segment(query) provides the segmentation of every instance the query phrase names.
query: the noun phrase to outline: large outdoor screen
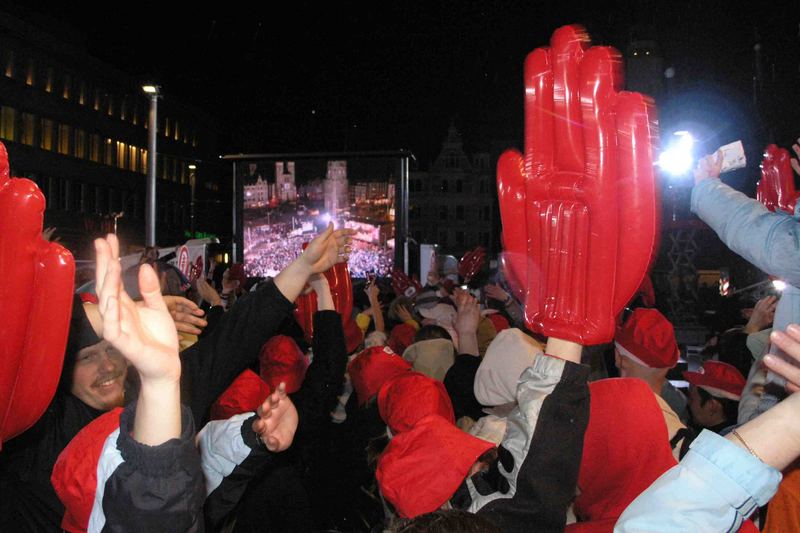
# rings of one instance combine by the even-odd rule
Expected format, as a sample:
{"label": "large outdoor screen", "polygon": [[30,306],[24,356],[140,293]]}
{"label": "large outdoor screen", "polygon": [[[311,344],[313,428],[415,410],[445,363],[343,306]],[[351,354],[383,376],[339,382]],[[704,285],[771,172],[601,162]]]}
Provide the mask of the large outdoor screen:
{"label": "large outdoor screen", "polygon": [[393,269],[395,256],[395,228],[396,194],[401,166],[398,157],[371,158],[314,158],[268,159],[236,162],[236,177],[241,186],[241,207],[243,258],[247,275],[260,277],[275,276],[301,253],[303,244],[311,240],[332,221],[337,228],[344,227],[355,229],[349,264],[351,275],[356,278],[387,275]]}

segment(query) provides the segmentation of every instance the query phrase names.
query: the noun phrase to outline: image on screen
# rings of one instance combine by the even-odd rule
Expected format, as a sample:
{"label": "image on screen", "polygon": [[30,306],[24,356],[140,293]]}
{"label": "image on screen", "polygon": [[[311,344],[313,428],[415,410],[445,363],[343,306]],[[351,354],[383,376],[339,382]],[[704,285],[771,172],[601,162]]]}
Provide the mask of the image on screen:
{"label": "image on screen", "polygon": [[351,277],[362,278],[370,275],[385,276],[393,269],[395,249],[395,192],[399,161],[395,158],[372,159],[329,159],[267,160],[243,162],[238,165],[237,178],[243,185],[242,225],[244,261],[247,275],[260,277],[275,276],[301,253],[303,244],[311,240],[333,222],[336,228],[345,227],[355,230],[349,261]]}

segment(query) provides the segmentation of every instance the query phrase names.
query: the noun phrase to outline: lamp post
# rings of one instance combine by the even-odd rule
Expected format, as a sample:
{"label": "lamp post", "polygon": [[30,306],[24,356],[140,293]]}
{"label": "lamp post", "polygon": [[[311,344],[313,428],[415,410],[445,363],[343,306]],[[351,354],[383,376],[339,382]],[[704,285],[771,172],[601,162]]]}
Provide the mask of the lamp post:
{"label": "lamp post", "polygon": [[157,145],[157,102],[160,95],[160,87],[155,85],[144,85],[142,88],[143,92],[149,96],[150,102],[148,125],[148,163],[145,218],[146,224],[146,246],[156,246],[156,159],[157,155],[156,151]]}

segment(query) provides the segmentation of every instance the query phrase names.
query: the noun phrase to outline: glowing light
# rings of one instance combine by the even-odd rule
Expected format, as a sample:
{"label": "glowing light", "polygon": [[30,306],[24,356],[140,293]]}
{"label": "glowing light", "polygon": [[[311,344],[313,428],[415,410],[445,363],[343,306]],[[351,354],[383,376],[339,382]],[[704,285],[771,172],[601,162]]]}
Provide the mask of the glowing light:
{"label": "glowing light", "polygon": [[332,217],[331,217],[330,213],[323,213],[321,216],[321,220],[326,224],[327,224],[331,221]]}
{"label": "glowing light", "polygon": [[143,85],[142,88],[143,92],[147,93],[148,94],[158,94],[159,90],[158,86],[152,85]]}
{"label": "glowing light", "polygon": [[686,131],[678,131],[673,134],[676,138],[659,157],[657,164],[662,171],[674,176],[680,176],[689,172],[694,164],[693,149],[694,143],[694,139],[690,133]]}
{"label": "glowing light", "polygon": [[785,289],[786,285],[785,281],[779,280],[775,280],[772,282],[774,289],[780,292],[781,292]]}

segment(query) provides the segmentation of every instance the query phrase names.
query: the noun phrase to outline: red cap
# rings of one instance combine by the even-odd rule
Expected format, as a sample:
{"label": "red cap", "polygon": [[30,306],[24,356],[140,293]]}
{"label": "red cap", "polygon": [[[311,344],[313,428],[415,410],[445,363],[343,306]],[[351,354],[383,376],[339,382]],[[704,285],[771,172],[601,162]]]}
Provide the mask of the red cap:
{"label": "red cap", "polygon": [[673,325],[657,310],[645,308],[636,308],[623,326],[617,329],[615,337],[615,344],[621,354],[644,366],[652,368],[673,368],[677,363],[680,354],[675,338]]}
{"label": "red cap", "polygon": [[349,319],[344,327],[344,333],[347,353],[350,354],[356,351],[363,341],[364,337],[363,332],[354,319]]}
{"label": "red cap", "polygon": [[409,324],[403,323],[395,326],[391,332],[387,343],[395,353],[402,354],[409,345],[413,344],[417,330]]}
{"label": "red cap", "polygon": [[90,517],[94,505],[97,486],[97,467],[107,438],[119,428],[119,419],[123,409],[119,407],[100,416],[87,425],[71,440],[58,457],[51,475],[51,484],[66,509],[60,527],[67,531],[87,531]]}
{"label": "red cap", "polygon": [[[676,464],[669,442],[668,430],[660,407],[653,392],[643,380],[632,378],[601,379],[589,384],[590,398],[590,418],[584,437],[578,480],[579,495],[575,501],[575,510],[585,530],[611,532],[617,519],[632,501],[663,473]],[[598,527],[606,521],[610,521],[605,528]],[[583,531],[579,526],[575,531]],[[592,529],[589,524],[598,526]]]}
{"label": "red cap", "polygon": [[255,411],[270,394],[270,387],[256,374],[248,369],[241,373],[212,405],[210,409],[210,420],[224,420],[238,414]]}
{"label": "red cap", "polygon": [[401,517],[410,518],[436,510],[450,499],[463,481],[478,458],[488,450],[494,447],[493,443],[479,439],[463,431],[441,416],[430,415],[418,421],[414,428],[393,438],[379,459],[376,474],[381,493],[394,507]]}
{"label": "red cap", "polygon": [[710,360],[705,362],[698,372],[691,372],[687,371],[683,372],[684,378],[691,384],[699,387],[705,390],[714,397],[739,401],[745,385],[746,380],[736,367],[723,362]]}
{"label": "red cap", "polygon": [[411,430],[419,420],[430,414],[436,414],[455,424],[454,412],[450,398],[442,382],[438,381],[418,372],[413,371],[397,375],[383,384],[378,393],[378,406],[380,414],[394,435]]}
{"label": "red cap", "polygon": [[508,321],[505,317],[498,313],[493,313],[486,316],[492,323],[495,328],[496,333],[499,333],[504,330],[510,328],[510,325]]}
{"label": "red cap", "polygon": [[300,389],[303,381],[308,364],[304,355],[292,338],[284,335],[278,335],[271,338],[263,346],[259,357],[260,361],[260,376],[269,386],[271,390],[276,390],[281,382],[285,383],[287,393],[293,393]]}
{"label": "red cap", "polygon": [[396,354],[387,346],[376,346],[364,350],[355,357],[348,365],[348,373],[356,393],[359,405],[364,405],[377,394],[381,386],[388,380],[399,374],[407,372],[411,369],[411,364],[404,360]]}

